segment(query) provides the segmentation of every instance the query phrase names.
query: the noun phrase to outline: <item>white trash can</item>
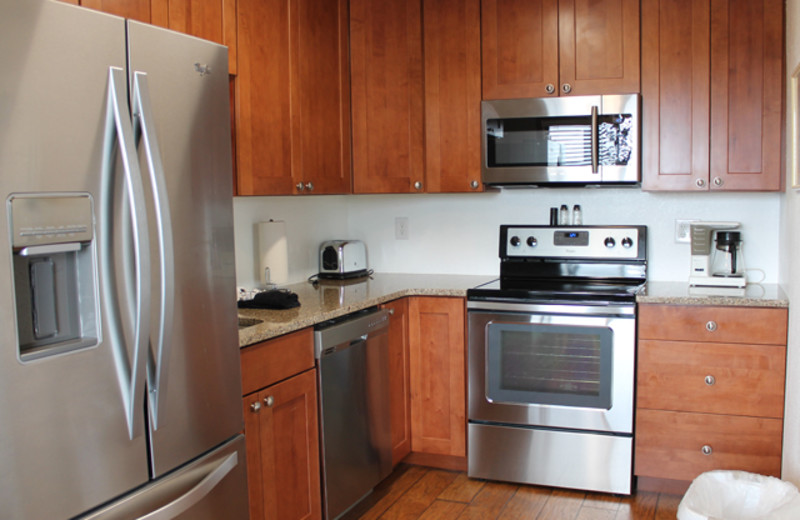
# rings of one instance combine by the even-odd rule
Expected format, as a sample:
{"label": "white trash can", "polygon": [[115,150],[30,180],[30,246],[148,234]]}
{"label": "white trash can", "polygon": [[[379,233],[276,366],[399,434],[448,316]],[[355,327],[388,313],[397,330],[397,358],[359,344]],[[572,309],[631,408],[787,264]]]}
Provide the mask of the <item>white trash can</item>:
{"label": "white trash can", "polygon": [[776,478],[742,471],[715,470],[701,474],[693,481],[680,503],[677,514],[677,520],[800,520],[800,491],[792,484]]}

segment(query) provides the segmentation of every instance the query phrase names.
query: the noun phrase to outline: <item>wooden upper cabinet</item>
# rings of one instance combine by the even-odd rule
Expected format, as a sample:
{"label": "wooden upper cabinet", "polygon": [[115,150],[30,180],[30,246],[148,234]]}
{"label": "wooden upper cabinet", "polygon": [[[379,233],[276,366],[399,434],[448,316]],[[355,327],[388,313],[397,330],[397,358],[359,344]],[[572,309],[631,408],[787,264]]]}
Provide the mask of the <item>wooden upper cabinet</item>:
{"label": "wooden upper cabinet", "polygon": [[425,183],[423,187],[426,192],[464,192],[481,190],[480,127],[481,71],[480,26],[480,0],[426,0],[423,5],[424,32],[425,102]]}
{"label": "wooden upper cabinet", "polygon": [[266,2],[262,0],[238,0],[237,18],[238,54],[238,73],[236,84],[237,195],[260,195],[306,193],[316,194],[347,193],[351,191],[350,156],[350,103],[347,16],[347,0],[283,0]]}
{"label": "wooden upper cabinet", "polygon": [[480,191],[480,0],[353,0],[350,5],[353,135],[353,187],[355,193],[456,192]]}
{"label": "wooden upper cabinet", "polygon": [[722,0],[642,0],[643,190],[684,190],[688,191],[733,190],[774,191],[782,188],[783,34],[783,2],[779,0],[755,0],[750,2]]}
{"label": "wooden upper cabinet", "polygon": [[415,183],[422,191],[424,179],[424,145],[422,35],[421,0],[350,0],[351,69],[353,154],[353,189],[355,193],[401,193],[415,191]]}
{"label": "wooden upper cabinet", "polygon": [[[97,10],[118,16],[127,18],[146,23],[152,23],[151,14],[151,0],[79,0],[81,6]],[[152,0],[152,4],[166,4],[166,0]],[[160,8],[156,5],[156,9]]]}
{"label": "wooden upper cabinet", "polygon": [[611,94],[635,93],[640,91],[640,33],[638,0],[483,0],[482,5],[483,99],[498,99],[563,95]]}

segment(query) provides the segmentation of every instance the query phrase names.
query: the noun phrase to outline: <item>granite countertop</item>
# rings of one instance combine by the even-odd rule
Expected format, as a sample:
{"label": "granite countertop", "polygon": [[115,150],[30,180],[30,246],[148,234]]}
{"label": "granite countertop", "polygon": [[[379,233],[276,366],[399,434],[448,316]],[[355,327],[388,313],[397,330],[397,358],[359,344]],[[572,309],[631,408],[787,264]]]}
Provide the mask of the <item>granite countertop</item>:
{"label": "granite countertop", "polygon": [[687,282],[670,282],[648,281],[645,287],[637,296],[637,303],[689,305],[743,306],[756,307],[770,307],[785,308],[789,306],[788,296],[778,284],[749,284],[743,289],[728,288],[690,287]]}
{"label": "granite countertop", "polygon": [[301,307],[285,310],[249,309],[238,309],[239,317],[263,321],[254,325],[239,329],[239,347],[246,346],[307,327],[331,319],[406,296],[450,296],[465,297],[467,289],[492,280],[490,276],[409,274],[392,274],[376,273],[365,279],[341,282],[324,280],[315,286],[305,281],[280,287],[290,290],[298,295]]}
{"label": "granite countertop", "polygon": [[[491,281],[494,277],[482,275],[393,274],[377,273],[367,278],[354,281],[322,281],[314,286],[306,281],[281,287],[290,290],[298,295],[301,307],[285,310],[249,309],[238,309],[240,318],[252,319],[256,324],[239,329],[239,346],[243,347],[370,307],[406,296],[448,296],[465,297],[467,289]],[[670,282],[650,281],[637,296],[637,302],[647,304],[703,305],[766,307],[785,308],[789,306],[788,297],[778,284],[750,284],[743,290],[719,288],[692,288],[685,282]]]}

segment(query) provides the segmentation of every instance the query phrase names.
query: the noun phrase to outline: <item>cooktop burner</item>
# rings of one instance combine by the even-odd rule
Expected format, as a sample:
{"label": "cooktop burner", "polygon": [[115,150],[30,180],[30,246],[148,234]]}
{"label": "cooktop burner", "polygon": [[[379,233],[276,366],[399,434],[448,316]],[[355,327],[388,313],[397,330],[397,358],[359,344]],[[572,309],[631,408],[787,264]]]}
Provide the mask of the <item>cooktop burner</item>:
{"label": "cooktop burner", "polygon": [[646,282],[646,226],[598,226],[558,227],[525,225],[501,225],[500,230],[500,279],[469,290],[466,297],[472,300],[496,299],[507,300],[578,300],[590,302],[633,302],[637,293]]}

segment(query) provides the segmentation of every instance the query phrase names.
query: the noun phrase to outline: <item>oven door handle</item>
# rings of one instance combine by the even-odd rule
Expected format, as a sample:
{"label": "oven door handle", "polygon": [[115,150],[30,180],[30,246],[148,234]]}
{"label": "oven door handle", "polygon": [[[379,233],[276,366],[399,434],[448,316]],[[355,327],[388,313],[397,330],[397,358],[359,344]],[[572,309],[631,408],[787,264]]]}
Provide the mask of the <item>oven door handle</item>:
{"label": "oven door handle", "polygon": [[574,315],[583,316],[620,317],[635,317],[635,304],[610,304],[594,305],[550,304],[518,303],[487,301],[467,301],[467,309],[475,311],[479,310],[515,312],[542,314]]}

